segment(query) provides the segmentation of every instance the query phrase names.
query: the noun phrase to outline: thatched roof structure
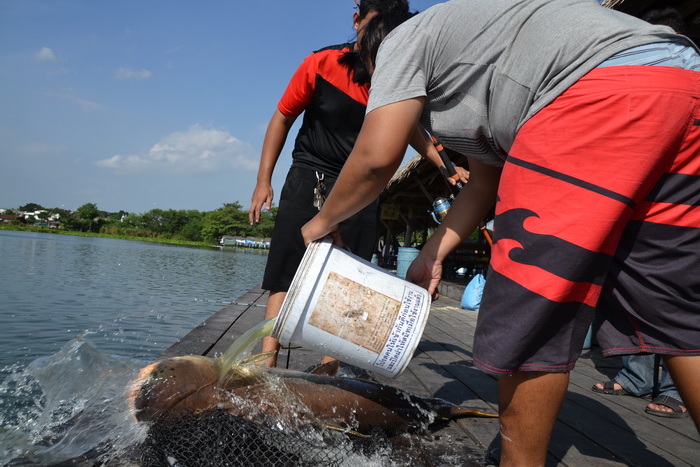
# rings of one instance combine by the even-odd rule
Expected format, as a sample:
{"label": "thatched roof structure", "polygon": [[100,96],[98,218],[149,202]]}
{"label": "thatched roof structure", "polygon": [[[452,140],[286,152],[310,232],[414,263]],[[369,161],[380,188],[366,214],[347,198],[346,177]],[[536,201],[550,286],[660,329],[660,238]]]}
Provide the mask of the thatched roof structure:
{"label": "thatched roof structure", "polygon": [[[450,186],[439,171],[432,163],[417,154],[396,172],[380,197],[382,213],[382,217],[380,230],[383,235],[389,232],[395,235],[410,237],[413,232],[426,232],[437,226],[429,213],[435,198],[440,197],[450,198],[452,194],[456,194],[455,189]],[[451,160],[456,164],[466,168],[466,157],[448,150]]]}

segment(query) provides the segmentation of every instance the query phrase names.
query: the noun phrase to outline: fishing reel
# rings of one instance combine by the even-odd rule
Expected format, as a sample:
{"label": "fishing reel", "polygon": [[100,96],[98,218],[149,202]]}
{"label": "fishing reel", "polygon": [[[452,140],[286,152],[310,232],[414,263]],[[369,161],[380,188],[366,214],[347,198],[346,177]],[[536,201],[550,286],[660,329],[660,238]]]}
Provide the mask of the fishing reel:
{"label": "fishing reel", "polygon": [[451,200],[443,197],[436,197],[432,204],[432,208],[427,211],[433,219],[437,224],[441,224],[448,212],[451,206]]}

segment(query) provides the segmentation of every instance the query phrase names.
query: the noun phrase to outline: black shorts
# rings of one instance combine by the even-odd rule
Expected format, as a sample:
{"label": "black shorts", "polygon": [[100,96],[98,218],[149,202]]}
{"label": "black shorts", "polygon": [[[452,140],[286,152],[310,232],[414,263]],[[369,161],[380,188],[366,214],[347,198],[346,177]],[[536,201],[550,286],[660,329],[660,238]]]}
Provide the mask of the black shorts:
{"label": "black shorts", "polygon": [[[270,249],[263,280],[262,288],[273,292],[288,291],[295,273],[306,250],[301,233],[301,228],[320,211],[313,205],[313,191],[317,181],[315,171],[302,168],[292,167],[288,174],[280,198],[275,225],[271,239]],[[369,261],[376,247],[377,229],[378,199],[370,205],[347,220],[341,223],[340,228],[343,241],[346,247],[354,254]],[[330,191],[336,180],[325,175],[323,180],[327,195]]]}

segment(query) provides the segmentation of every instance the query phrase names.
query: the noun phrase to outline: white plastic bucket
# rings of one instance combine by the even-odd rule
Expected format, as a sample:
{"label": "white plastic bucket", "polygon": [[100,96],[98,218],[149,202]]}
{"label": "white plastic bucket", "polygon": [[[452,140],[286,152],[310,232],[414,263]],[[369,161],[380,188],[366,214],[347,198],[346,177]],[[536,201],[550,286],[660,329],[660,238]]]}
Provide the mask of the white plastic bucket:
{"label": "white plastic bucket", "polygon": [[294,277],[271,334],[284,345],[297,345],[309,348],[367,370],[391,377],[397,376],[406,368],[421,338],[429,313],[431,298],[426,290],[385,271],[377,266],[333,245],[329,238],[310,244]]}

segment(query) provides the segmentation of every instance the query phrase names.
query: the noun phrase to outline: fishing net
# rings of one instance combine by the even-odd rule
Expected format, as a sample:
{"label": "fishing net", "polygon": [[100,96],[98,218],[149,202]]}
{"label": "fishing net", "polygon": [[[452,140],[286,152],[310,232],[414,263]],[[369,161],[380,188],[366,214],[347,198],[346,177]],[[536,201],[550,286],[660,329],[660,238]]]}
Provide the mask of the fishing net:
{"label": "fishing net", "polygon": [[254,466],[258,467],[327,466],[345,466],[351,458],[357,460],[359,456],[378,459],[391,457],[391,442],[381,430],[374,431],[368,438],[352,439],[342,433],[332,432],[314,441],[294,433],[284,432],[231,415],[220,409],[196,412],[187,410],[172,411],[160,416],[151,426],[147,437],[141,447],[141,465],[145,467],[168,466]]}

